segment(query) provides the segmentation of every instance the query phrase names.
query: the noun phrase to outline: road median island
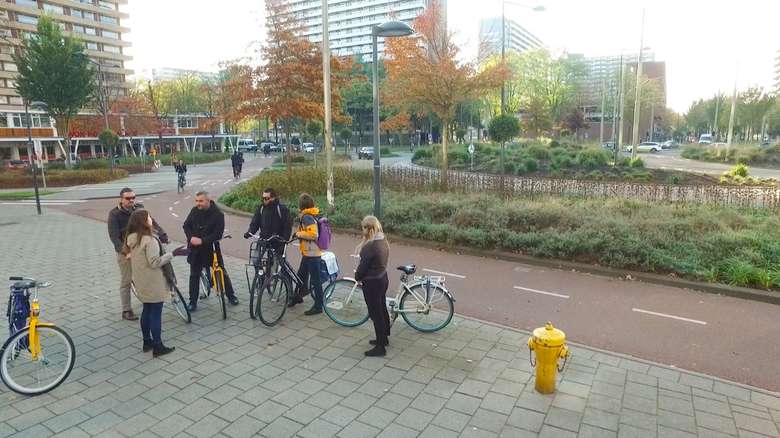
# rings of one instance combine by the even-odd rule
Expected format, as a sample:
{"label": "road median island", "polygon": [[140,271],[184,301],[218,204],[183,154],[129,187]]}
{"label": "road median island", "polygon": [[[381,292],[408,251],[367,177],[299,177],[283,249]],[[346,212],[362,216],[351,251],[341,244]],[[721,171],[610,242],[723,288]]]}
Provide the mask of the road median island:
{"label": "road median island", "polygon": [[[780,294],[780,219],[775,212],[767,209],[676,203],[659,203],[617,198],[583,199],[550,195],[506,198],[488,193],[469,194],[444,192],[431,185],[408,186],[386,177],[383,181],[383,224],[389,234],[436,247],[471,250],[482,255],[547,260],[553,264],[575,263],[571,269],[603,269],[606,275],[635,272],[646,276],[644,280],[658,282],[663,279],[698,282],[680,286],[694,288],[698,284],[711,283],[718,294],[747,287],[765,291],[769,298]],[[285,171],[265,172],[222,196],[221,203],[237,210],[251,213],[258,204],[263,187],[275,187],[293,211],[297,194],[306,191],[318,198],[318,205],[324,205],[325,169],[299,168],[289,174]],[[371,171],[335,169],[336,192],[336,209],[328,216],[338,229],[358,231],[361,218],[371,213],[373,202],[370,189]]]}
{"label": "road median island", "polygon": [[[52,170],[46,171],[45,175],[47,187],[66,187],[89,184],[95,184],[108,182],[128,177],[128,171],[121,169],[115,169],[113,173],[108,169],[91,169],[89,170]],[[22,188],[27,189],[33,186],[33,177],[31,172],[25,171],[7,171],[0,173],[0,189],[18,189]],[[43,187],[43,181],[41,175],[38,175],[39,186]]]}

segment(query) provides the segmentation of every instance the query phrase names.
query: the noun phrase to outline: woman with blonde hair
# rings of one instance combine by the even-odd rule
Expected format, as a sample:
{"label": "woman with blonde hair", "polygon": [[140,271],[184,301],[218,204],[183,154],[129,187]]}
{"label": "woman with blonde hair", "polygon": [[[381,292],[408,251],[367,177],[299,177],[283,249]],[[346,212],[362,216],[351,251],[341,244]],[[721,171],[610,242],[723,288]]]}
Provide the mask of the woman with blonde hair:
{"label": "woman with blonde hair", "polygon": [[386,294],[389,283],[386,269],[389,256],[389,246],[382,229],[381,223],[375,216],[366,216],[361,223],[363,240],[356,250],[360,256],[360,262],[355,274],[356,280],[362,282],[362,288],[369,315],[374,325],[376,339],[369,342],[375,346],[370,350],[365,352],[365,356],[374,357],[385,356],[387,347],[389,343],[390,325],[389,316],[386,305]]}

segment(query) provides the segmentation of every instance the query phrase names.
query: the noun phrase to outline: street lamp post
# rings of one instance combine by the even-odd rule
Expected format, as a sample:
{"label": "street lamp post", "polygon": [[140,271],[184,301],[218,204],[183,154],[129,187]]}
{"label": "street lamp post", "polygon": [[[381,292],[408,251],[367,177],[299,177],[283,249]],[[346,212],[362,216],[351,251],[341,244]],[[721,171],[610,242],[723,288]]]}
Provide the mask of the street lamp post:
{"label": "street lamp post", "polygon": [[637,150],[639,142],[639,130],[640,126],[639,121],[640,114],[641,82],[643,59],[644,43],[645,11],[643,8],[642,15],[642,19],[640,39],[640,50],[638,54],[635,91],[634,116],[632,134],[632,159],[637,158]]}
{"label": "street lamp post", "polygon": [[378,51],[378,38],[382,37],[386,38],[407,36],[414,33],[413,29],[406,23],[399,21],[389,21],[373,27],[372,32],[373,56],[373,125],[374,147],[373,180],[374,202],[374,216],[381,219],[381,173],[380,156],[381,152],[380,137],[379,114]]}
{"label": "street lamp post", "polygon": [[[324,92],[324,143],[326,162],[327,183],[326,194],[328,208],[332,210],[335,204],[334,197],[334,182],[331,137],[332,124],[331,117],[331,81],[330,58],[328,21],[328,0],[322,0],[323,40],[322,54],[323,60]],[[316,147],[314,155],[316,161]]]}
{"label": "street lamp post", "polygon": [[[38,216],[42,214],[37,176],[37,168],[34,157],[35,153],[32,137],[32,124],[31,115],[29,111],[29,104],[25,99],[25,111],[27,123],[28,137],[29,162],[32,168],[33,176],[33,183],[37,212]],[[31,102],[32,106],[36,108],[46,107],[47,105],[42,102]]]}
{"label": "street lamp post", "polygon": [[[104,81],[104,78],[102,72],[102,64],[90,58],[83,54],[78,55],[97,67],[98,72],[98,90],[99,94],[98,98],[102,109],[104,121],[104,129],[109,130],[110,128],[108,112],[109,112],[108,103],[108,91]],[[111,171],[114,172],[115,165],[113,156],[110,157],[111,165]],[[70,145],[68,145],[68,154],[70,154]]]}
{"label": "street lamp post", "polygon": [[[546,8],[543,6],[530,6],[513,2],[506,0],[501,0],[502,9],[501,20],[501,55],[502,65],[505,61],[506,45],[506,23],[505,6],[508,2],[511,5],[518,6],[530,9],[535,12],[543,12]],[[501,115],[505,113],[506,90],[505,81],[502,81],[501,96]]]}

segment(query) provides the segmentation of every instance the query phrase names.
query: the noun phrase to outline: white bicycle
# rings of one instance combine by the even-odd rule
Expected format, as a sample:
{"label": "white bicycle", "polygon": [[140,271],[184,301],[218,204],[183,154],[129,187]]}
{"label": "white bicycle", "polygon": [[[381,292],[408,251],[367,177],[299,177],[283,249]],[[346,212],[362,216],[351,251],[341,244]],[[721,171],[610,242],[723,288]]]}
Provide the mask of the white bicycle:
{"label": "white bicycle", "polygon": [[[447,326],[454,315],[454,297],[445,287],[445,278],[436,276],[413,276],[416,271],[416,265],[407,265],[396,268],[402,272],[401,281],[396,296],[386,298],[391,326],[399,314],[413,328],[422,332],[435,332]],[[369,317],[361,284],[353,278],[344,277],[330,284],[324,292],[324,312],[337,324],[347,327],[356,327],[366,322]]]}

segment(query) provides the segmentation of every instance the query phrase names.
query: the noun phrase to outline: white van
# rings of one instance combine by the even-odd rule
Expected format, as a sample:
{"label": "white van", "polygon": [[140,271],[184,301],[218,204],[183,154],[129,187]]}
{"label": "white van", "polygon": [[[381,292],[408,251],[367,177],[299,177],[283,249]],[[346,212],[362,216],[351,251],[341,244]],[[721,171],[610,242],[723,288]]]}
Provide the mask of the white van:
{"label": "white van", "polygon": [[698,144],[703,145],[709,145],[713,143],[713,138],[712,134],[702,134],[699,139]]}
{"label": "white van", "polygon": [[250,151],[255,152],[253,151],[257,151],[258,147],[254,141],[255,140],[249,139],[239,139],[238,142],[237,146],[237,150],[241,152]]}

